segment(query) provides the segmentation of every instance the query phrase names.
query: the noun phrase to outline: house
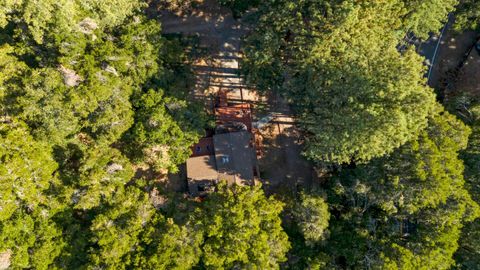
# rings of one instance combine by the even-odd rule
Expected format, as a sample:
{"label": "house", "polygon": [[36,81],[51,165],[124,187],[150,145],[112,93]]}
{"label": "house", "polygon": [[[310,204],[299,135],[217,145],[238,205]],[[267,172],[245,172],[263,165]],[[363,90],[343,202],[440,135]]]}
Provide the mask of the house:
{"label": "house", "polygon": [[215,131],[210,135],[202,139],[192,147],[192,155],[187,161],[187,176],[189,192],[193,196],[204,196],[209,192],[213,190],[216,184],[220,181],[226,181],[230,185],[236,184],[241,185],[253,185],[256,175],[258,171],[255,141],[255,136],[252,130],[252,125],[251,108],[250,104],[228,104],[224,100],[220,105],[215,108],[216,126]]}
{"label": "house", "polygon": [[254,146],[252,143],[252,134],[247,131],[240,131],[213,135],[212,139],[214,152],[213,155],[208,154],[193,156],[187,160],[187,176],[189,192],[194,196],[203,196],[214,188],[219,181],[225,181],[230,185],[236,184],[241,185],[253,185],[257,169],[256,154]]}

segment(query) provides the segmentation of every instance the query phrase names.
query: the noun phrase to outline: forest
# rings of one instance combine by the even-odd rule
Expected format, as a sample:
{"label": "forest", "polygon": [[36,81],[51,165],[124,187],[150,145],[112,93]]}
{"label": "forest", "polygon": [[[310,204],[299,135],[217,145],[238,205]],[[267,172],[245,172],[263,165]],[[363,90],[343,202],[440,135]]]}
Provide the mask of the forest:
{"label": "forest", "polygon": [[192,152],[192,148],[212,125],[212,117],[201,102],[189,96],[196,83],[192,52],[199,45],[183,36],[166,34],[157,13],[169,10],[187,12],[199,5],[200,0],[0,0],[0,269],[401,269],[480,269],[480,93],[457,92],[447,95],[427,83],[428,64],[409,37],[422,42],[441,32],[449,18],[454,18],[451,29],[458,34],[468,32],[480,39],[480,0],[213,0],[215,4],[250,26],[242,39],[241,77],[260,96],[278,95],[284,98],[295,115],[296,124],[302,135],[302,157],[324,174],[313,187],[296,189],[294,195],[268,190],[267,185],[229,185],[220,181],[211,194],[201,199],[168,189],[160,179],[166,175],[179,173]]}

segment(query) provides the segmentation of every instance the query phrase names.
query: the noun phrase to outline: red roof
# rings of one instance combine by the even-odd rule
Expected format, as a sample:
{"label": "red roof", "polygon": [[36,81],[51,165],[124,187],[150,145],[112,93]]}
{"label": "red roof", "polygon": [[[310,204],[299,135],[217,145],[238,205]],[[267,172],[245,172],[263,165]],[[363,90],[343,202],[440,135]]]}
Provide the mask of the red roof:
{"label": "red roof", "polygon": [[219,107],[215,108],[215,112],[216,120],[217,125],[225,124],[231,122],[239,122],[245,124],[247,127],[248,131],[252,132],[252,123],[251,108],[250,104],[246,103],[237,104],[226,107]]}
{"label": "red roof", "polygon": [[221,90],[220,90],[217,97],[218,97],[218,106],[221,107],[227,107],[228,105],[227,91]]}

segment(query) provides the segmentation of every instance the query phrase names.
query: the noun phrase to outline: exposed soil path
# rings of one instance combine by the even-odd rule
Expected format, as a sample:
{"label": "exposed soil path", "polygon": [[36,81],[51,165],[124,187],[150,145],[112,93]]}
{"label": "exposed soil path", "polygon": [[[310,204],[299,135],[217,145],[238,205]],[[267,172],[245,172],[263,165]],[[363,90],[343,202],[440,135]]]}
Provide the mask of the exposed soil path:
{"label": "exposed soil path", "polygon": [[206,49],[209,57],[198,59],[194,64],[194,70],[196,77],[196,85],[194,95],[199,98],[204,97],[222,90],[228,92],[228,99],[242,99],[256,101],[258,99],[254,92],[249,90],[243,83],[242,78],[238,75],[239,67],[238,61],[241,56],[241,38],[245,35],[246,30],[239,21],[236,21],[228,8],[221,7],[216,1],[208,0],[200,4],[188,14],[174,14],[167,12],[163,12],[161,17],[163,32],[167,34],[172,33],[180,33],[186,35],[199,36],[200,47]]}

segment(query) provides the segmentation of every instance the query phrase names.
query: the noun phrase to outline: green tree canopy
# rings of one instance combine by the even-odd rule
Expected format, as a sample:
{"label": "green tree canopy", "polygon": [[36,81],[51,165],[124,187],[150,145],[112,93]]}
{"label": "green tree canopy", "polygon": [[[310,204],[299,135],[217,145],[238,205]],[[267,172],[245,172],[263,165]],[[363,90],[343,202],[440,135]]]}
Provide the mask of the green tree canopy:
{"label": "green tree canopy", "polygon": [[113,195],[133,178],[133,171],[131,163],[116,149],[108,148],[87,148],[81,153],[82,157],[77,162],[77,167],[67,169],[75,170],[72,175],[73,177],[71,186],[72,190],[71,198],[74,203],[74,207],[80,209],[88,209],[102,204],[107,203],[111,200]]}
{"label": "green tree canopy", "polygon": [[[71,3],[75,5],[85,5],[84,13],[91,18],[98,18],[97,24],[103,23],[104,27],[96,27],[90,31],[66,31],[63,35],[45,39],[42,46],[25,42],[24,38],[18,36],[7,27],[3,30],[10,38],[11,45],[2,45],[0,63],[5,69],[5,79],[0,79],[0,98],[2,98],[2,113],[16,116],[28,124],[36,138],[61,145],[73,137],[86,134],[100,149],[117,142],[132,126],[134,121],[138,121],[131,134],[139,135],[139,138],[130,136],[124,145],[139,147],[141,160],[149,160],[158,169],[167,169],[175,170],[177,165],[184,161],[189,154],[189,146],[196,140],[203,125],[203,119],[198,112],[197,107],[184,101],[186,85],[179,84],[177,80],[183,80],[188,69],[183,67],[183,53],[176,43],[169,42],[161,36],[160,24],[134,12],[143,4],[130,1],[117,1],[119,6],[112,8],[101,4]],[[168,94],[160,94],[156,100],[157,111],[155,117],[167,122],[158,122],[167,128],[148,133],[152,128],[142,131],[138,130],[145,127],[145,109],[143,89],[149,86],[165,88]],[[148,149],[159,145],[163,147],[169,143],[170,150],[168,159],[149,157],[157,155],[156,150]],[[21,29],[22,21],[15,17],[26,11],[22,9],[15,12],[7,12],[11,24]],[[50,29],[45,35],[53,35],[56,24],[45,24]],[[18,66],[18,70],[13,69],[14,64]],[[102,15],[107,11],[113,14]],[[52,18],[54,22],[61,23],[56,19]],[[135,13],[136,17],[127,17]],[[124,19],[126,23],[119,25]],[[66,5],[64,9],[72,8]],[[125,10],[115,8],[130,8]],[[139,134],[145,132],[151,135]]]}
{"label": "green tree canopy", "polygon": [[[466,186],[474,200],[480,205],[480,172],[478,168],[480,168],[480,107],[478,99],[469,95],[462,95],[454,99],[452,111],[458,114],[466,124],[472,128],[472,133],[469,138],[468,147],[461,153],[461,157],[464,161],[465,167],[464,175],[466,182]],[[460,246],[456,254],[456,260],[460,269],[473,269],[480,264],[480,219],[477,219],[468,224],[463,228],[460,242]]]}
{"label": "green tree canopy", "polygon": [[4,119],[0,124],[0,176],[0,253],[7,252],[11,253],[10,264],[13,268],[25,268],[48,269],[60,252],[61,248],[64,244],[61,231],[51,219],[60,209],[56,198],[47,192],[58,182],[55,172],[58,166],[51,156],[51,149],[47,144],[34,141],[25,124],[15,120]]}
{"label": "green tree canopy", "polygon": [[280,263],[286,260],[285,254],[290,246],[287,236],[282,229],[279,215],[283,207],[281,203],[272,198],[267,198],[259,187],[250,187],[234,186],[230,188],[222,182],[218,187],[218,191],[210,195],[203,204],[197,218],[202,222],[205,238],[202,246],[203,254],[200,262],[207,268],[216,269],[247,268],[270,269],[278,269]]}
{"label": "green tree canopy", "polygon": [[122,269],[190,269],[198,263],[201,254],[202,232],[194,229],[190,224],[179,225],[171,219],[167,219],[159,209],[154,208],[150,195],[144,190],[152,186],[144,186],[145,182],[140,181],[124,188],[118,188],[113,195],[95,208],[84,211],[75,210],[71,213],[67,213],[66,220],[73,223],[65,223],[64,232],[70,246],[65,247],[61,256],[57,259],[61,268],[89,268]]}
{"label": "green tree canopy", "polygon": [[[134,0],[96,1],[7,1],[0,1],[0,105],[1,122],[0,127],[0,255],[13,269],[28,268],[36,269],[139,268],[189,268],[197,263],[200,257],[198,244],[202,238],[202,233],[194,234],[192,228],[169,221],[150,201],[149,192],[155,183],[134,178],[135,164],[124,154],[134,142],[126,140],[124,136],[143,117],[149,113],[172,129],[165,129],[151,137],[161,138],[175,149],[166,163],[156,162],[159,167],[173,169],[188,156],[190,146],[198,136],[194,127],[202,126],[202,117],[196,117],[195,107],[184,101],[186,83],[177,83],[185,80],[188,69],[185,65],[183,47],[162,37],[159,23],[148,19],[139,10],[146,2]],[[156,100],[158,107],[164,109],[158,113],[143,103],[144,89],[166,89]]]}
{"label": "green tree canopy", "polygon": [[480,30],[480,2],[473,0],[461,0],[456,12],[455,16],[455,20],[454,29],[459,32],[465,30],[476,30],[476,31]]}
{"label": "green tree canopy", "polygon": [[[82,131],[90,134],[98,144],[112,144],[133,124],[133,111],[129,99],[132,94],[139,91],[140,87],[159,72],[160,52],[162,46],[158,36],[160,36],[160,28],[151,22],[141,20],[137,22],[112,31],[97,32],[94,40],[82,33],[72,35],[70,46],[62,46],[57,59],[58,63],[42,68],[26,67],[17,72],[12,72],[9,80],[4,82],[5,91],[0,97],[4,95],[5,113],[16,115],[30,125],[39,138],[46,139],[54,143],[60,143],[70,136],[77,134]],[[10,58],[23,57],[13,50],[4,51]],[[49,62],[41,57],[37,57],[40,63]]]}
{"label": "green tree canopy", "polygon": [[375,160],[370,164],[346,171],[330,189],[332,191],[329,202],[341,215],[331,221],[331,240],[327,245],[330,255],[336,258],[343,258],[349,266],[377,268],[382,269],[448,269],[454,264],[453,255],[457,249],[461,229],[465,223],[479,216],[479,207],[471,198],[465,186],[462,161],[458,157],[458,151],[466,147],[469,129],[454,117],[445,112],[440,112],[435,116],[430,118],[428,128],[420,134],[418,139],[405,145],[387,157]]}
{"label": "green tree canopy", "polygon": [[403,22],[405,31],[410,32],[423,39],[427,39],[430,33],[437,33],[443,26],[446,23],[448,14],[454,10],[459,1],[457,0],[412,0],[402,0],[405,7],[405,14],[403,17]]}
{"label": "green tree canopy", "polygon": [[432,90],[425,86],[423,59],[410,49],[400,53],[397,46],[405,33],[402,29],[404,10],[403,5],[397,1],[366,2],[346,1],[337,2],[331,1],[312,2],[308,1],[290,1],[272,0],[262,6],[259,12],[258,25],[248,39],[244,67],[248,80],[264,90],[278,89],[284,92],[297,109],[299,121],[307,134],[307,146],[305,154],[312,159],[336,163],[363,162],[390,153],[404,143],[415,138],[426,125],[428,116],[433,109],[435,98]]}
{"label": "green tree canopy", "polygon": [[161,213],[154,209],[152,204],[145,192],[135,187],[129,187],[124,191],[116,194],[109,204],[102,206],[105,210],[100,212],[93,221],[91,228],[93,235],[92,239],[99,248],[94,250],[90,253],[91,265],[100,266],[110,269],[126,269],[132,267],[136,267],[144,269],[188,269],[194,266],[198,261],[200,253],[201,234],[196,233],[185,226],[179,226],[170,219],[165,219]]}
{"label": "green tree canopy", "polygon": [[20,34],[31,37],[39,44],[43,43],[47,35],[55,35],[73,32],[89,32],[97,28],[102,28],[116,26],[122,23],[124,19],[133,14],[146,4],[137,0],[116,0],[107,2],[92,0],[78,0],[72,1],[64,0],[58,1],[46,0],[41,2],[33,0],[2,0],[0,4],[0,27],[5,27],[11,22],[22,25]]}
{"label": "green tree canopy", "polygon": [[[137,157],[140,153],[140,160],[145,162],[160,170],[165,169],[176,171],[176,165],[185,161],[191,155],[190,147],[194,142],[198,141],[201,128],[202,116],[193,112],[184,101],[173,98],[165,97],[162,90],[156,91],[151,89],[135,100],[134,105],[136,112],[135,124],[126,136],[126,140],[131,141],[132,145],[132,154]],[[183,127],[178,123],[184,123]]]}
{"label": "green tree canopy", "polygon": [[197,230],[189,224],[181,226],[174,223],[172,219],[163,219],[158,217],[152,221],[152,225],[142,234],[142,239],[143,243],[142,247],[136,255],[134,265],[142,269],[189,269],[193,268],[198,264],[201,254],[201,246],[203,238],[201,230]]}
{"label": "green tree canopy", "polygon": [[301,193],[299,201],[293,211],[293,214],[307,245],[312,246],[321,241],[326,239],[328,225],[329,225],[330,214],[328,209],[328,205],[320,195],[314,194]]}
{"label": "green tree canopy", "polygon": [[1,197],[0,206],[1,204],[0,220],[8,220],[15,211],[23,209],[28,209],[33,210],[42,205],[48,204],[48,197],[44,194],[44,190],[48,190],[51,184],[56,181],[55,172],[57,165],[51,155],[51,150],[47,144],[34,141],[30,135],[28,130],[25,124],[16,121],[11,123],[7,122],[0,123],[0,134],[2,143],[0,145],[0,158],[2,161],[0,165],[1,185],[0,191]]}

